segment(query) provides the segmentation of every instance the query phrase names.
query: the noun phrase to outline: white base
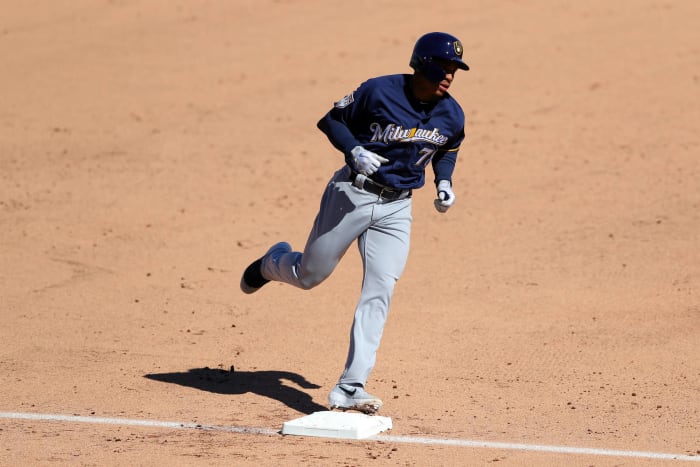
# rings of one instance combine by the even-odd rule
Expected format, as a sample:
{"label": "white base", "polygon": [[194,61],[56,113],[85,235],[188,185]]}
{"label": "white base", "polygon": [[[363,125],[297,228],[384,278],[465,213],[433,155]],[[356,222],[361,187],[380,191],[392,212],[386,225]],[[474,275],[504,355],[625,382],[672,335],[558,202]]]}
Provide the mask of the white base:
{"label": "white base", "polygon": [[342,412],[322,411],[283,423],[282,435],[295,435],[350,439],[363,439],[392,428],[392,421],[390,417],[372,416],[360,413]]}

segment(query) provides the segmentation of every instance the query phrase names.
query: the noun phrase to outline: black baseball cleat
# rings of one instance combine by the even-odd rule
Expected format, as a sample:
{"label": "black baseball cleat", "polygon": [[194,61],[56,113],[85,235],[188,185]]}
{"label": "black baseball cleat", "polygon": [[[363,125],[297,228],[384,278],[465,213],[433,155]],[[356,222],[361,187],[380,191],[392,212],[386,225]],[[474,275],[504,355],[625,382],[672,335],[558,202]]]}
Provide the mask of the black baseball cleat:
{"label": "black baseball cleat", "polygon": [[241,290],[247,294],[252,294],[271,281],[262,276],[262,269],[263,261],[269,261],[273,265],[277,263],[281,256],[292,251],[291,246],[285,242],[280,242],[275,244],[267,251],[265,255],[252,263],[247,267],[242,276],[240,284]]}
{"label": "black baseball cleat", "polygon": [[261,272],[262,258],[260,258],[249,265],[245,270],[241,278],[240,287],[243,292],[247,294],[252,294],[270,281],[263,277]]}

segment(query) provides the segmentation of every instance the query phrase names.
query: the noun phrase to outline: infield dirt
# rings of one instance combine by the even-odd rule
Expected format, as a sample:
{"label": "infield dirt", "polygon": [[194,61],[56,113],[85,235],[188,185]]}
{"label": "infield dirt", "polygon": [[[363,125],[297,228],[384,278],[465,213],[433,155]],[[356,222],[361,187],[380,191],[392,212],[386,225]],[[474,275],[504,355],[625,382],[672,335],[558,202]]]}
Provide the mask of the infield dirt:
{"label": "infield dirt", "polygon": [[[283,239],[302,249],[326,182],[343,160],[314,125],[330,106],[370,76],[407,72],[412,43],[425,31],[447,31],[461,38],[471,71],[458,73],[450,90],[467,113],[467,135],[453,179],[458,203],[444,216],[434,211],[431,186],[414,193],[412,247],[406,271],[397,286],[388,323],[368,389],[385,400],[381,415],[393,417],[392,435],[556,445],[700,455],[700,66],[699,1],[480,2],[449,0],[441,3],[293,0],[192,1],[64,0],[47,2],[1,2],[0,29],[0,411],[173,421],[277,429],[286,421],[325,408],[327,395],[342,369],[361,278],[360,256],[351,248],[331,279],[307,293],[273,282],[251,297],[237,289],[241,271],[273,243]],[[369,441],[343,442],[306,438],[3,419],[0,423],[0,465],[519,465],[657,465],[674,462]]]}

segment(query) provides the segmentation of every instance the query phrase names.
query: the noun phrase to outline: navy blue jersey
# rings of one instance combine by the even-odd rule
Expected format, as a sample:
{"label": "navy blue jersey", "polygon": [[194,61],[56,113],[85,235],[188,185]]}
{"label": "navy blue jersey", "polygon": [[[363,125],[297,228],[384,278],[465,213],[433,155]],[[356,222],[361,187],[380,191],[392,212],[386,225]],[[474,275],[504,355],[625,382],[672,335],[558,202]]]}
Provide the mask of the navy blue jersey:
{"label": "navy blue jersey", "polygon": [[349,165],[352,158],[350,152],[354,146],[359,145],[388,159],[371,178],[380,184],[401,189],[421,188],[425,182],[425,169],[431,162],[437,180],[451,180],[458,149],[465,136],[465,119],[463,111],[457,101],[447,93],[435,102],[426,103],[415,100],[410,88],[411,74],[398,74],[372,78],[363,83],[353,92],[334,104],[333,108],[319,121],[318,127],[326,134],[333,145],[344,153]]}

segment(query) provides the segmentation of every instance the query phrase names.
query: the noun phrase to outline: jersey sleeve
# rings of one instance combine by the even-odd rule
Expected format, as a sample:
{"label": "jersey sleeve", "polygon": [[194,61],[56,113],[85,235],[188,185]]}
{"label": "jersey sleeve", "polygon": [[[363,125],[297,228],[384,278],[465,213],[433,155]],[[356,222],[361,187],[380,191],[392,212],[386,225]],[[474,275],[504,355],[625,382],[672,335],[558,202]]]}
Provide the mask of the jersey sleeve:
{"label": "jersey sleeve", "polygon": [[446,145],[438,151],[432,161],[432,165],[435,176],[435,182],[436,186],[440,180],[448,180],[452,185],[452,176],[456,164],[457,156],[461,145],[465,138],[464,121],[464,115],[462,109],[457,107],[452,111],[455,117],[454,122],[461,127]]}
{"label": "jersey sleeve", "polygon": [[367,83],[365,82],[354,91],[344,97],[340,100],[334,103],[333,107],[318,121],[317,127],[326,135],[333,146],[344,154],[347,163],[351,156],[350,152],[355,146],[362,145],[355,135],[357,122],[362,119],[361,114],[366,107]]}

